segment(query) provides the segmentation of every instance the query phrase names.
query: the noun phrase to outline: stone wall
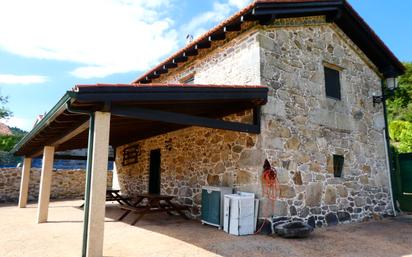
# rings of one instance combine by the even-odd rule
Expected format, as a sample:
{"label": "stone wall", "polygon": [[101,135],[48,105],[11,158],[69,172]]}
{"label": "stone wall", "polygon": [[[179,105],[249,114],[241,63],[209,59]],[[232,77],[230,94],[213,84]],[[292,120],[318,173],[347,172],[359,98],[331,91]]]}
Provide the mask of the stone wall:
{"label": "stone wall", "polygon": [[[279,172],[281,199],[275,204],[274,214],[281,216],[294,216],[307,219],[319,226],[349,221],[360,221],[376,215],[386,214],[392,211],[388,185],[385,145],[383,132],[384,124],[382,105],[373,106],[372,99],[373,94],[381,95],[381,80],[373,66],[353,43],[334,25],[325,23],[323,16],[302,20],[304,26],[297,24],[295,19],[286,19],[282,23],[263,28],[259,34],[261,50],[261,66],[262,84],[270,87],[268,104],[263,108],[263,127],[262,134],[263,150]],[[325,94],[324,73],[324,65],[332,65],[341,70],[342,101],[328,99]],[[344,155],[345,161],[342,178],[335,178],[333,172],[333,154]]]}
{"label": "stone wall", "polygon": [[[257,150],[256,135],[211,129],[201,128],[188,128],[138,142],[140,152],[138,163],[122,167],[122,152],[128,145],[117,148],[116,166],[122,192],[131,195],[138,193],[147,193],[149,181],[150,150],[161,149],[161,194],[175,195],[181,203],[193,207],[192,215],[199,218],[199,213],[201,201],[201,187],[206,185],[221,186],[229,186],[246,191],[255,190],[260,186],[256,168],[251,168],[247,163],[250,158],[256,158]],[[251,114],[241,113],[230,118],[245,122],[250,122]]]}
{"label": "stone wall", "polygon": [[[83,196],[85,188],[85,174],[84,170],[54,170],[52,176],[51,199],[70,199],[79,198]],[[18,202],[19,196],[21,177],[21,168],[4,168],[0,170],[0,202]],[[30,174],[29,191],[29,201],[34,201],[38,199],[41,171],[40,169],[32,169]],[[108,172],[108,186],[111,186],[112,176],[112,172]]]}
{"label": "stone wall", "polygon": [[[138,142],[142,147],[139,163],[125,167],[120,166],[123,146],[118,149],[117,161],[122,188],[130,193],[147,191],[149,162],[149,150],[159,148],[162,152],[162,192],[178,196],[181,201],[195,207],[194,216],[198,215],[200,199],[200,189],[202,185],[215,185],[232,186],[239,190],[254,192],[261,200],[260,216],[286,216],[304,219],[317,226],[331,225],[340,222],[361,221],[377,215],[391,214],[392,209],[389,190],[383,132],[383,111],[380,105],[372,106],[372,94],[381,94],[380,78],[374,66],[362,52],[335,25],[325,22],[325,17],[311,17],[299,19],[281,19],[269,26],[250,24],[240,32],[238,39],[233,35],[226,41],[218,43],[212,50],[202,52],[198,59],[194,59],[171,73],[162,76],[155,82],[175,82],[195,71],[195,83],[236,84],[261,84],[269,87],[268,104],[262,109],[262,132],[259,136],[201,128],[190,128]],[[277,170],[280,183],[277,202],[272,202],[262,195],[261,181],[262,165],[266,157]],[[341,70],[342,100],[338,101],[325,97],[324,65],[330,65]],[[333,154],[343,155],[345,159],[342,178],[335,178],[333,172]],[[235,119],[246,120],[251,116],[247,113],[238,115]],[[169,151],[167,146],[170,140],[173,146]]]}
{"label": "stone wall", "polygon": [[234,32],[228,33],[226,39],[221,41],[213,41],[211,49],[204,49],[199,51],[199,55],[194,57],[189,57],[189,61],[185,64],[177,68],[171,73],[154,80],[153,83],[179,83],[181,79],[187,77],[188,75],[195,74],[194,79],[194,84],[214,84],[237,85],[260,85],[260,70],[259,66],[260,54],[259,44],[257,36],[258,34],[254,24],[249,22],[242,25],[242,31],[238,33]]}

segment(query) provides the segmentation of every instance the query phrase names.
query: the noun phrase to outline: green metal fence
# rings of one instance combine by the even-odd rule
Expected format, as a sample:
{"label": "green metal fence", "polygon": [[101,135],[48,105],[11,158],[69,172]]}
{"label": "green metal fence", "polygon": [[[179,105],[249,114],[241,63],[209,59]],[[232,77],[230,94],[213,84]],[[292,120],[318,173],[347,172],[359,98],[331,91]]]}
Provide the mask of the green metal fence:
{"label": "green metal fence", "polygon": [[394,159],[396,170],[392,177],[393,185],[394,196],[399,204],[399,208],[403,211],[408,212],[412,212],[412,153],[406,154],[398,154],[394,153]]}

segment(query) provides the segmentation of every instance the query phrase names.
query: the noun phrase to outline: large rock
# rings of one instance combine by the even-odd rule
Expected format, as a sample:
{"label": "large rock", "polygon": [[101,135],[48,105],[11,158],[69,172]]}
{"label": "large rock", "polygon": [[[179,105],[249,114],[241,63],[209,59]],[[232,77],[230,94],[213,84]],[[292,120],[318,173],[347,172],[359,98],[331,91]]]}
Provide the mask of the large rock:
{"label": "large rock", "polygon": [[315,228],[316,224],[316,220],[314,216],[310,216],[312,217],[309,217],[307,222],[308,224],[309,225],[313,228]]}
{"label": "large rock", "polygon": [[277,216],[287,216],[288,214],[288,207],[287,203],[283,201],[277,200],[275,203],[274,215]]}
{"label": "large rock", "polygon": [[243,170],[239,170],[237,173],[237,184],[241,185],[250,184],[253,182],[253,176],[248,172]]}
{"label": "large rock", "polygon": [[216,174],[220,174],[225,172],[225,167],[223,163],[221,162],[219,162],[219,163],[215,165],[214,169],[214,173]]}
{"label": "large rock", "polygon": [[336,192],[335,188],[332,186],[328,185],[326,188],[325,192],[324,199],[325,204],[330,205],[336,204],[337,195]]}
{"label": "large rock", "polygon": [[356,197],[354,200],[356,206],[358,207],[362,207],[366,205],[366,199],[362,197]]}
{"label": "large rock", "polygon": [[338,212],[337,214],[339,222],[346,222],[351,220],[351,217],[349,213],[347,212]]}
{"label": "large rock", "polygon": [[281,168],[277,170],[278,180],[280,184],[285,184],[289,182],[289,172],[283,168]]}
{"label": "large rock", "polygon": [[244,150],[241,155],[238,163],[240,168],[248,168],[257,167],[261,168],[261,166],[263,166],[265,156],[261,151],[253,150]]}
{"label": "large rock", "polygon": [[341,185],[337,185],[336,188],[338,193],[340,197],[345,198],[348,196],[348,192],[345,186]]}
{"label": "large rock", "polygon": [[234,180],[232,173],[226,173],[223,175],[222,182],[222,186],[231,187],[233,186]]}
{"label": "large rock", "polygon": [[297,185],[302,185],[303,183],[301,173],[302,172],[299,171],[295,172],[295,173],[293,177],[293,180],[296,186]]}
{"label": "large rock", "polygon": [[323,187],[321,183],[317,182],[312,182],[308,184],[306,188],[306,193],[305,200],[306,206],[313,207],[320,206],[321,202],[322,196]]}
{"label": "large rock", "polygon": [[283,150],[284,144],[283,140],[281,138],[277,137],[272,133],[271,133],[267,135],[264,141],[263,142],[263,148],[268,149],[274,149]]}
{"label": "large rock", "polygon": [[309,214],[309,208],[307,207],[302,208],[299,212],[299,217],[304,218],[308,216]]}
{"label": "large rock", "polygon": [[296,196],[296,193],[294,188],[288,185],[280,185],[280,198],[292,198]]}
{"label": "large rock", "polygon": [[299,138],[297,137],[292,137],[292,138],[288,140],[286,144],[286,148],[290,150],[298,150],[300,146],[301,143]]}
{"label": "large rock", "polygon": [[326,221],[328,225],[329,226],[333,226],[338,224],[339,223],[338,218],[338,216],[334,213],[328,213],[325,217]]}
{"label": "large rock", "polygon": [[220,179],[218,175],[214,175],[208,174],[207,179],[207,181],[208,185],[213,186],[219,186],[220,184]]}

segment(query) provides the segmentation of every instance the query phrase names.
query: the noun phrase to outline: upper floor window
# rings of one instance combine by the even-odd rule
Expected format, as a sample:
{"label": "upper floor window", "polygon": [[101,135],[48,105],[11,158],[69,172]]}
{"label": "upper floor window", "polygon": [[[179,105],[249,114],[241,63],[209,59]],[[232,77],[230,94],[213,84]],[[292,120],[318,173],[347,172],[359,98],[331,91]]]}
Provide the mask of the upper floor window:
{"label": "upper floor window", "polygon": [[339,71],[335,69],[329,68],[325,66],[324,68],[325,80],[326,97],[331,98],[338,100],[341,100],[341,90],[340,75],[340,71]]}

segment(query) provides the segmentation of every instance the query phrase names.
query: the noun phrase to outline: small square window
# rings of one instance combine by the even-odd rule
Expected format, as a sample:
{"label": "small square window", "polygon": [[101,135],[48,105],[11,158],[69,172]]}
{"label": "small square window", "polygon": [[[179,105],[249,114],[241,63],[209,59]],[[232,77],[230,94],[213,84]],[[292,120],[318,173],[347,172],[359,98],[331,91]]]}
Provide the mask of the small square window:
{"label": "small square window", "polygon": [[325,82],[326,96],[337,100],[341,100],[341,89],[340,76],[340,72],[337,70],[332,69],[324,66]]}
{"label": "small square window", "polygon": [[344,164],[344,156],[340,155],[333,155],[333,161],[334,177],[342,177],[342,173]]}

